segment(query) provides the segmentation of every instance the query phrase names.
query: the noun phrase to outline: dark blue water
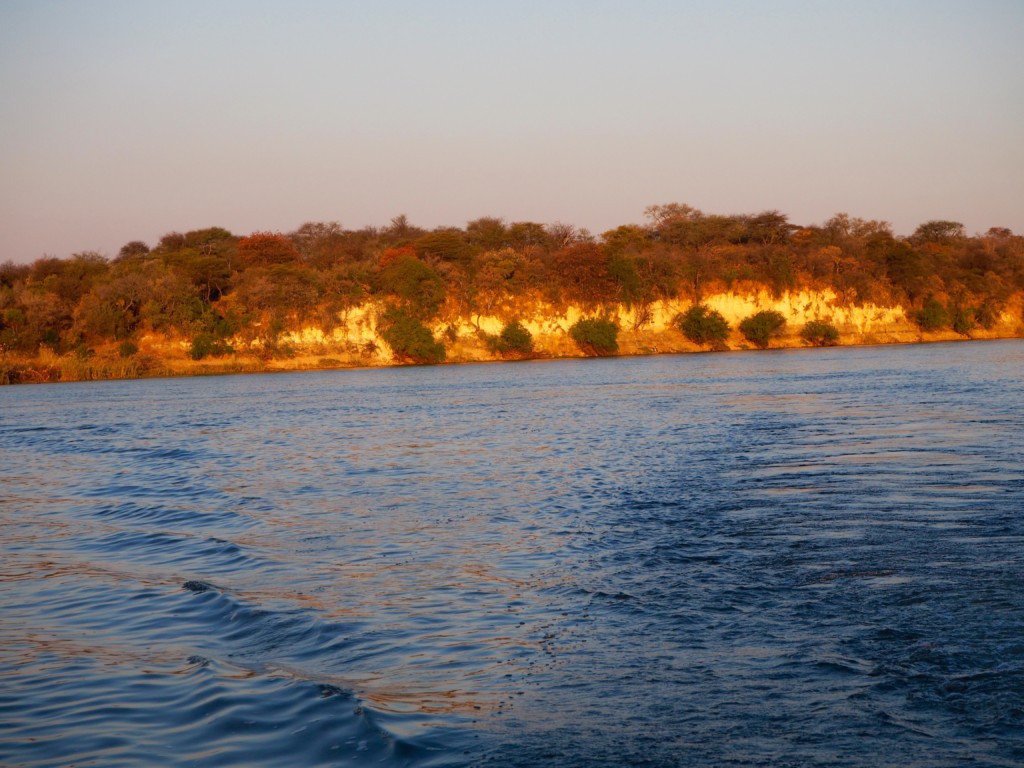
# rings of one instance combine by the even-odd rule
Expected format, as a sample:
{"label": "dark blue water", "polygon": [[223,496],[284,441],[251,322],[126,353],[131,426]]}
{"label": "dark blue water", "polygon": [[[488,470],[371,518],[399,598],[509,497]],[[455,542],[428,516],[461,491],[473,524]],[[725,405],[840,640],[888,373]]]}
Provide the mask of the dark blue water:
{"label": "dark blue water", "polygon": [[1024,342],[750,353],[0,388],[0,763],[5,765],[678,766],[1024,766]]}

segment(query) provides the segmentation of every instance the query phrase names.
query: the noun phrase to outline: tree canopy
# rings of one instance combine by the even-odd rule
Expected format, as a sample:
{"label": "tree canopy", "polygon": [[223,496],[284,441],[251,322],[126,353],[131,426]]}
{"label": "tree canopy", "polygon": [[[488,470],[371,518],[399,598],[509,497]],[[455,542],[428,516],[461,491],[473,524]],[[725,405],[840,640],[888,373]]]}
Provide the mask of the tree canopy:
{"label": "tree canopy", "polygon": [[[375,302],[399,349],[416,343],[409,359],[436,359],[436,350],[419,329],[461,317],[497,316],[509,325],[504,348],[527,355],[530,344],[515,322],[517,305],[535,300],[559,307],[575,306],[594,320],[618,305],[634,309],[637,325],[649,321],[652,303],[663,299],[694,307],[678,321],[680,329],[697,344],[720,345],[729,329],[701,304],[703,296],[725,291],[782,293],[801,288],[833,290],[840,302],[900,305],[924,328],[954,327],[960,332],[991,324],[1013,293],[1024,291],[1024,238],[1001,226],[970,237],[959,222],[942,219],[926,220],[907,238],[896,237],[888,223],[838,213],[822,224],[796,225],[777,209],[748,214],[708,214],[682,202],[649,206],[644,223],[623,224],[597,236],[567,223],[508,222],[498,217],[480,217],[464,224],[425,230],[399,214],[384,228],[347,229],[337,222],[306,222],[292,232],[255,231],[242,237],[218,226],[162,235],[154,246],[138,240],[127,241],[112,261],[91,251],[64,258],[43,257],[31,264],[0,263],[0,352],[33,355],[43,348],[62,354],[99,345],[132,343],[143,333],[159,333],[189,342],[201,337],[200,352],[214,355],[233,336],[264,339],[269,351],[280,331],[315,325],[328,330],[341,314],[366,301]],[[810,343],[830,343],[831,336],[816,327],[806,332]],[[604,349],[592,338],[588,350]]]}

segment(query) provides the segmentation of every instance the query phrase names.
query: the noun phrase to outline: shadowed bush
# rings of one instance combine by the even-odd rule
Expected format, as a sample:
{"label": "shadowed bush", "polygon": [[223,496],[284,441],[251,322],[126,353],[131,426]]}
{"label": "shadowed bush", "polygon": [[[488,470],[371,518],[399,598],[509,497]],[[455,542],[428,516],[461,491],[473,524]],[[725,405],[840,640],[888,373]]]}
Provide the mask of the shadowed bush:
{"label": "shadowed bush", "polygon": [[767,348],[771,340],[780,333],[786,322],[782,314],[773,310],[766,310],[757,313],[747,318],[740,323],[739,330],[749,342],[762,349]]}
{"label": "shadowed bush", "polygon": [[976,318],[975,314],[972,310],[961,307],[955,307],[952,312],[951,325],[954,331],[964,336],[969,336],[970,332],[976,327]]}
{"label": "shadowed bush", "polygon": [[533,354],[533,336],[518,320],[506,324],[498,336],[487,336],[487,345],[491,352],[505,356],[515,356],[524,357]]}
{"label": "shadowed bush", "polygon": [[973,316],[975,321],[984,329],[989,330],[993,328],[999,319],[999,310],[992,302],[987,301],[983,302],[973,310]]}
{"label": "shadowed bush", "polygon": [[234,351],[231,345],[210,333],[203,332],[196,334],[191,343],[189,353],[191,358],[197,361],[210,356],[221,356],[230,354]]}
{"label": "shadowed bush", "polygon": [[118,353],[121,358],[129,358],[137,354],[139,351],[138,345],[131,341],[126,339],[119,344]]}
{"label": "shadowed bush", "polygon": [[924,331],[936,331],[948,326],[950,322],[949,314],[943,304],[933,297],[929,297],[925,300],[921,309],[914,313],[913,318],[917,325]]}
{"label": "shadowed bush", "polygon": [[801,338],[815,346],[823,347],[837,345],[839,338],[839,332],[837,328],[829,322],[822,320],[812,320],[805,325],[800,332]]}
{"label": "shadowed bush", "polygon": [[417,364],[435,364],[444,361],[446,353],[443,344],[435,340],[431,331],[416,318],[403,309],[391,308],[380,318],[380,335],[398,359]]}
{"label": "shadowed bush", "polygon": [[569,335],[577,345],[585,354],[599,356],[614,354],[618,349],[618,343],[617,339],[619,328],[617,324],[609,320],[600,318],[578,320],[569,330]]}
{"label": "shadowed bush", "polygon": [[699,345],[708,345],[716,349],[723,349],[730,330],[728,323],[720,313],[702,304],[691,306],[685,313],[677,315],[672,322],[681,331],[688,340]]}

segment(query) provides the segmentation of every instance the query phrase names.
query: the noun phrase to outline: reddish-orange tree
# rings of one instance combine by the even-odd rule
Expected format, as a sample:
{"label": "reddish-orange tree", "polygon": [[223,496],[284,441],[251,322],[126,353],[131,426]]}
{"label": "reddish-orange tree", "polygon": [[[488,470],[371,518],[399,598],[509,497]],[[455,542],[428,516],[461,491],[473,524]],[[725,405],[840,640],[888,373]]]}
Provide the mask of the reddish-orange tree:
{"label": "reddish-orange tree", "polygon": [[265,266],[295,262],[299,257],[299,252],[292,240],[279,233],[265,232],[256,232],[238,241],[237,252],[239,260],[244,267],[253,266]]}

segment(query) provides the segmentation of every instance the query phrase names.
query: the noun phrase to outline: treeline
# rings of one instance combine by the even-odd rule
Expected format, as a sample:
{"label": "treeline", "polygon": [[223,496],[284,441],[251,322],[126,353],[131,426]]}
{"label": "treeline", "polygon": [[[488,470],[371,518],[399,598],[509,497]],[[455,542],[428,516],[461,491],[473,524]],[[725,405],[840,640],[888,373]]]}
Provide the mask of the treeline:
{"label": "treeline", "polygon": [[501,317],[515,336],[517,309],[530,302],[579,306],[596,317],[615,304],[633,308],[640,324],[655,301],[683,299],[698,306],[704,296],[719,292],[767,290],[774,295],[801,288],[832,289],[844,304],[901,305],[924,323],[953,326],[962,332],[993,323],[1011,295],[1024,289],[1024,238],[1002,227],[971,237],[957,221],[928,221],[908,237],[895,237],[888,223],[839,214],[818,226],[795,226],[779,211],[740,215],[710,215],[683,204],[650,206],[645,225],[624,225],[597,236],[572,226],[480,218],[463,227],[417,228],[401,215],[384,228],[345,229],[337,223],[308,223],[289,233],[256,232],[242,237],[218,227],[164,235],[155,245],[129,241],[112,260],[89,251],[63,259],[47,257],[28,265],[0,264],[0,353],[30,357],[45,348],[55,354],[88,354],[97,347],[116,345],[125,359],[135,354],[139,337],[150,332],[188,341],[194,358],[228,353],[236,341],[252,342],[268,356],[287,353],[277,342],[284,331],[314,325],[329,332],[349,310],[374,299],[382,309],[377,322],[382,336],[400,356],[409,344],[422,351],[422,361],[443,357],[444,338],[435,339],[426,327],[457,318]]}

